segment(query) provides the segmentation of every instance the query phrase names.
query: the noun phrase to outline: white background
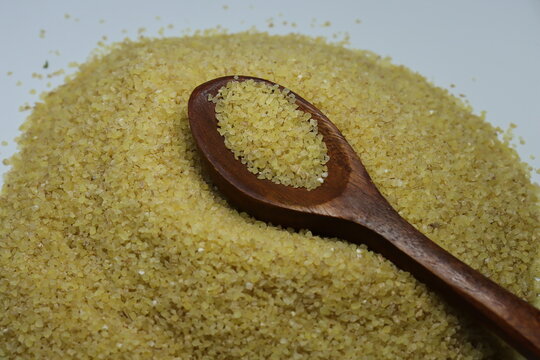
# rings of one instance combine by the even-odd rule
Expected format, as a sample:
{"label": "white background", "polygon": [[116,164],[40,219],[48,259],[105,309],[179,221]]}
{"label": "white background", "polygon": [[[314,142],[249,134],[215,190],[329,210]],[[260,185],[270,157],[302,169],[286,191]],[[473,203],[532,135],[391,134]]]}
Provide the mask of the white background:
{"label": "white background", "polygon": [[[32,105],[39,97],[28,92],[35,88],[38,93],[47,89],[46,84],[50,79],[41,80],[32,78],[31,73],[50,73],[67,66],[70,61],[83,62],[104,34],[112,41],[124,39],[124,28],[133,38],[140,27],[148,28],[146,35],[156,35],[159,28],[173,23],[174,28],[165,30],[165,36],[179,35],[184,28],[203,29],[220,25],[232,31],[244,30],[253,26],[272,33],[300,32],[306,34],[331,36],[339,31],[351,34],[351,47],[367,49],[392,58],[395,63],[403,64],[424,75],[437,85],[448,88],[455,94],[465,94],[477,113],[486,109],[488,121],[505,129],[512,122],[518,124],[515,134],[524,138],[527,145],[517,145],[521,158],[539,169],[540,159],[530,160],[530,155],[540,156],[540,0],[455,0],[361,1],[223,0],[161,1],[156,0],[26,1],[0,0],[0,140],[8,140],[9,146],[0,146],[0,158],[8,157],[16,148],[13,139],[18,133],[17,129],[29,112],[19,113],[19,106],[27,102]],[[61,76],[52,80],[53,86],[63,80]],[[44,38],[39,37],[40,29],[46,30]],[[534,181],[540,181],[540,175],[533,174]],[[276,26],[268,28],[269,18]],[[332,22],[330,27],[321,26],[327,21]],[[0,173],[6,172],[6,167],[0,165]],[[290,26],[291,21],[297,23],[296,29]],[[46,60],[50,68],[42,69]],[[23,85],[17,86],[17,81],[22,81]],[[57,49],[61,56],[53,54]]]}

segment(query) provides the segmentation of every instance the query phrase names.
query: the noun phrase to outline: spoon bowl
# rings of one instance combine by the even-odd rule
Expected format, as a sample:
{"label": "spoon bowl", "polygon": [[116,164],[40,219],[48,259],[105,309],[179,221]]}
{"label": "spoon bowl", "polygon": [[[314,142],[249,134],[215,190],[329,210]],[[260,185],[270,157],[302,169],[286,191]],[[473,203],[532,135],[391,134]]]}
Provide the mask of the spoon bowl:
{"label": "spoon bowl", "polygon": [[294,92],[296,103],[300,110],[311,114],[328,149],[328,176],[320,186],[312,190],[291,187],[259,179],[225,147],[224,138],[219,134],[215,111],[215,104],[207,99],[217,95],[219,89],[231,81],[241,81],[252,80],[266,83],[272,86],[276,84],[268,80],[245,76],[227,76],[208,81],[194,89],[188,103],[188,114],[191,130],[203,163],[214,183],[233,206],[261,220],[296,229],[308,229],[320,235],[338,237],[357,244],[364,243],[372,250],[380,253],[402,269],[408,271],[431,288],[438,291],[445,299],[466,311],[528,358],[540,360],[540,311],[479,273],[444,250],[421,233],[398,214],[379,191],[355,152],[337,128],[321,111]]}

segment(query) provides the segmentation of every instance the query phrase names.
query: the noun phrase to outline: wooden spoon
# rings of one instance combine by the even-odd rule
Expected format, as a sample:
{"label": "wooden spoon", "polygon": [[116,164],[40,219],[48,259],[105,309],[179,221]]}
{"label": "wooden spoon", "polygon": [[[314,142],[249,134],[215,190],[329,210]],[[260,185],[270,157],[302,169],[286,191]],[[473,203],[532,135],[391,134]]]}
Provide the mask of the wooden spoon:
{"label": "wooden spoon", "polygon": [[309,229],[318,234],[342,238],[354,243],[364,243],[372,250],[380,253],[402,269],[412,273],[416,278],[443,294],[445,298],[467,309],[475,317],[528,358],[540,359],[540,311],[471,268],[447,252],[418,231],[397,213],[377,189],[357,155],[334,124],[314,106],[296,94],[296,102],[300,109],[311,114],[318,123],[318,128],[328,149],[330,159],[328,163],[328,176],[322,185],[311,191],[301,188],[294,188],[259,179],[225,147],[223,137],[218,133],[214,102],[208,101],[208,95],[215,96],[219,89],[231,81],[244,81],[249,79],[275,85],[267,80],[244,76],[228,76],[215,79],[198,86],[191,95],[188,105],[188,113],[191,130],[202,159],[214,183],[233,205],[261,220],[288,227]]}

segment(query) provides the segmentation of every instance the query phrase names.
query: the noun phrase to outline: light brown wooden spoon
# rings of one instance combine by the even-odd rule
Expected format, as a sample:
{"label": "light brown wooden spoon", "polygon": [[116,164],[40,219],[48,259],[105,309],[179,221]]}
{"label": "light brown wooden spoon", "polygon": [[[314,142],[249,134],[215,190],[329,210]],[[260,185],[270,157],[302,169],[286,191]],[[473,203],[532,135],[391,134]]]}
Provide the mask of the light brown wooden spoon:
{"label": "light brown wooden spoon", "polygon": [[296,102],[300,109],[311,114],[318,123],[318,130],[322,135],[329,152],[328,176],[322,185],[312,191],[276,184],[268,180],[260,180],[225,147],[223,137],[218,133],[214,102],[208,101],[208,95],[215,96],[220,88],[231,80],[243,81],[250,79],[274,85],[274,83],[263,79],[244,76],[226,76],[209,81],[195,88],[188,102],[188,113],[191,130],[203,162],[216,186],[234,206],[264,221],[298,229],[309,229],[318,234],[342,238],[354,243],[364,243],[371,249],[383,255],[402,269],[412,273],[416,278],[443,294],[444,298],[465,309],[526,357],[532,359],[540,359],[540,311],[471,268],[447,252],[418,231],[398,214],[376,188],[356,153],[329,119],[311,104],[296,94]]}

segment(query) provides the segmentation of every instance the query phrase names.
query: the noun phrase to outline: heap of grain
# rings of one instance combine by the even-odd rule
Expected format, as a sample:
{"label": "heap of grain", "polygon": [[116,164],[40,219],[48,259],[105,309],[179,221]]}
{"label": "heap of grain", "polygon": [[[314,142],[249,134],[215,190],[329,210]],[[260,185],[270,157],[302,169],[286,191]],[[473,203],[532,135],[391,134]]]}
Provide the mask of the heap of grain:
{"label": "heap of grain", "polygon": [[246,81],[231,81],[219,90],[217,96],[209,99],[214,102],[219,133],[224,137],[224,143],[242,163],[246,164],[248,170],[256,175],[260,179],[267,179],[279,184],[296,187],[303,187],[311,190],[321,185],[328,174],[326,163],[329,159],[326,146],[317,128],[317,121],[309,114],[299,109],[295,102],[295,96],[287,89],[280,90],[278,84],[271,86],[262,82],[257,82],[251,79]]}
{"label": "heap of grain", "polygon": [[260,222],[232,209],[202,176],[187,120],[187,99],[194,86],[213,78],[236,73],[268,78],[301,94],[331,118],[356,150],[381,191],[406,219],[455,255],[522,297],[533,298],[531,264],[538,245],[537,193],[515,152],[497,140],[496,130],[445,91],[430,85],[424,78],[367,52],[356,51],[295,35],[281,37],[249,33],[124,42],[107,55],[90,61],[66,84],[44,96],[23,127],[19,154],[10,160],[14,169],[6,176],[0,206],[0,358],[194,358],[425,359],[480,359],[501,352],[500,346],[424,286],[377,254],[335,239],[323,239],[306,232],[295,233]]}

